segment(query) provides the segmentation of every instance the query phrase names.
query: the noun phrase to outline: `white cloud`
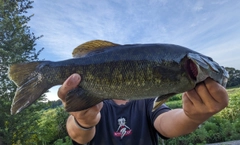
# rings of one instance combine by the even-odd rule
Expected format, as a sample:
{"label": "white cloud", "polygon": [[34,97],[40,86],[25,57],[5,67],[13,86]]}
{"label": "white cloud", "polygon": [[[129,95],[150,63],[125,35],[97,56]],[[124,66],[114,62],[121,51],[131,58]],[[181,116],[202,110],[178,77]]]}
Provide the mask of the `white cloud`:
{"label": "white cloud", "polygon": [[222,5],[228,2],[230,0],[215,0],[210,2],[213,4],[218,5]]}
{"label": "white cloud", "polygon": [[203,9],[204,2],[202,1],[197,1],[195,5],[193,7],[193,11],[199,12],[200,11]]}
{"label": "white cloud", "polygon": [[[35,1],[35,7],[33,11],[35,15],[30,23],[31,26],[35,32],[40,35],[42,34],[45,36],[38,41],[44,48],[47,53],[60,57],[57,59],[63,59],[70,58],[72,49],[84,42],[94,39],[103,39],[119,43],[139,43],[162,42],[180,44],[200,51],[214,45],[221,43],[230,39],[236,39],[240,37],[239,34],[240,21],[238,21],[240,10],[239,11],[240,2],[216,1],[209,3],[204,3],[204,1],[199,1],[195,2],[186,0],[181,2],[177,1],[153,1],[149,2],[143,1],[121,1],[117,0],[113,1],[108,1],[104,0],[100,2],[92,1],[80,1],[74,0],[70,2],[62,1],[58,3],[50,1]],[[230,36],[235,35],[235,38]]]}
{"label": "white cloud", "polygon": [[[71,57],[71,52],[73,48],[86,41],[94,39],[104,39],[118,43],[136,43],[163,42],[180,44],[200,51],[214,45],[221,43],[230,39],[236,39],[240,37],[239,34],[240,21],[238,21],[240,2],[216,1],[204,4],[203,0],[195,2],[186,0],[182,2],[174,1],[153,1],[149,2],[143,1],[135,2],[137,1],[103,1],[99,2],[93,1],[78,1],[74,0],[70,2],[64,1],[57,3],[49,1],[35,1],[36,5],[34,9],[35,16],[31,22],[31,27],[40,34],[45,36],[39,40],[49,53],[59,56],[59,59],[65,59]],[[230,36],[235,35],[235,38]],[[221,7],[218,5],[224,5]]]}

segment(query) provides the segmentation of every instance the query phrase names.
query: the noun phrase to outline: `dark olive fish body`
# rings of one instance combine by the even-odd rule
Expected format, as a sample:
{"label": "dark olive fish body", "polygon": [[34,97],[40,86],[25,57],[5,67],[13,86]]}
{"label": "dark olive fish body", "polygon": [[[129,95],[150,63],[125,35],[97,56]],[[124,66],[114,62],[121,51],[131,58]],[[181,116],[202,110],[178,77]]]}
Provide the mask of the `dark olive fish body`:
{"label": "dark olive fish body", "polygon": [[[43,61],[17,65],[11,67],[9,73],[10,78],[19,86],[14,99],[12,107],[12,113],[14,114],[20,111],[30,105],[46,91],[53,86],[62,84],[71,74],[76,73],[80,74],[82,79],[78,88],[69,93],[66,99],[66,111],[77,111],[89,108],[105,99],[137,99],[152,98],[159,96],[155,102],[161,102],[174,94],[183,92],[194,88],[197,83],[204,80],[209,76],[221,84],[225,86],[228,75],[226,71],[210,58],[194,51],[180,46],[168,44],[147,44],[125,45],[119,45],[104,41],[95,41],[99,46],[92,51],[88,51],[92,46],[88,48],[89,44],[93,45],[94,41],[82,45],[74,50],[75,54],[75,58],[57,62]],[[19,73],[21,66],[32,71],[27,71]],[[29,77],[22,77],[26,75]]]}
{"label": "dark olive fish body", "polygon": [[[173,60],[170,58],[170,54],[182,54],[179,52],[174,52],[174,49],[171,49],[171,45],[161,45],[155,44],[153,45],[129,45],[122,47],[109,49],[96,55],[92,55],[81,58],[70,59],[65,61],[55,62],[48,62],[43,70],[42,74],[46,74],[48,76],[56,76],[49,79],[49,83],[55,83],[54,85],[62,84],[67,77],[74,73],[79,73],[82,78],[80,85],[80,87],[94,95],[106,99],[112,98],[119,99],[125,99],[123,98],[136,99],[150,97],[155,97],[159,95],[164,95],[169,93],[169,88],[171,88],[171,93],[176,93],[183,92],[184,90],[193,88],[196,81],[191,79],[185,67],[187,59],[183,54],[182,56],[176,55]],[[183,49],[189,52],[194,52],[190,50],[179,46],[183,51]],[[192,84],[187,87],[186,84]],[[164,51],[159,51],[160,49]]]}

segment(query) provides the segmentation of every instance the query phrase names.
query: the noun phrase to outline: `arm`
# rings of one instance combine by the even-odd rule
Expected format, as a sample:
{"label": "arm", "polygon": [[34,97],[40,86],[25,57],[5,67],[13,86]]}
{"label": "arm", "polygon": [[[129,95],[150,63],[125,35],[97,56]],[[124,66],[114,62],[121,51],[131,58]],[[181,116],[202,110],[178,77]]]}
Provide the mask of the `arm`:
{"label": "arm", "polygon": [[154,123],[154,126],[158,132],[160,132],[163,136],[171,138],[187,134],[195,130],[198,126],[209,118],[213,115],[225,108],[228,104],[228,95],[224,87],[214,81],[210,79],[206,79],[203,83],[198,84],[194,89],[184,93],[182,99],[183,97],[183,109],[175,109],[160,115],[157,117]]}
{"label": "arm", "polygon": [[[85,110],[76,112],[69,112],[70,116],[69,116],[66,124],[68,133],[71,138],[75,141],[81,144],[84,144],[90,141],[94,137],[95,133],[95,126],[100,120],[101,116],[100,111],[103,105],[102,101],[101,103],[97,104],[97,105]],[[65,104],[65,97],[69,91],[77,87],[77,86],[80,82],[81,77],[77,74],[73,74],[67,79],[59,89],[58,91],[58,95],[61,100],[62,100],[63,104],[64,106]],[[81,126],[82,126],[86,128],[92,127],[93,125],[93,128],[86,130],[81,129],[77,126],[75,121],[74,120],[74,116],[76,120]]]}

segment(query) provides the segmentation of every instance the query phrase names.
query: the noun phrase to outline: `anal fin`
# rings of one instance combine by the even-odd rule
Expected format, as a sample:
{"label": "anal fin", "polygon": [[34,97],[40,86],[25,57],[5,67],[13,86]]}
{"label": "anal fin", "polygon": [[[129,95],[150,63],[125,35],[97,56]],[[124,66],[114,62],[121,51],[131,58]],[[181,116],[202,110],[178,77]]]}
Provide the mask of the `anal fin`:
{"label": "anal fin", "polygon": [[77,88],[71,91],[67,94],[66,101],[65,110],[68,112],[74,112],[84,110],[89,108],[99,103],[104,100],[104,99],[96,97],[92,95],[88,92],[82,88],[80,87]]}

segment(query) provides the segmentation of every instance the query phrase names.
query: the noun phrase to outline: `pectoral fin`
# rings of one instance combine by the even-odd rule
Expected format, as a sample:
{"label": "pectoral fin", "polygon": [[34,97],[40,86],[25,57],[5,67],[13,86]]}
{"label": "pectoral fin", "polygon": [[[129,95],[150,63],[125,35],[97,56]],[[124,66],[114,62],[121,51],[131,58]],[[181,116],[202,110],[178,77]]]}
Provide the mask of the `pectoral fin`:
{"label": "pectoral fin", "polygon": [[101,98],[96,97],[91,94],[82,88],[80,87],[71,91],[67,94],[66,101],[65,110],[68,112],[72,112],[84,110],[89,108],[103,101],[103,99]]}
{"label": "pectoral fin", "polygon": [[164,103],[169,99],[167,98],[169,98],[174,95],[176,94],[174,93],[169,93],[171,94],[167,94],[162,96],[157,97],[154,101],[152,112],[154,111]]}
{"label": "pectoral fin", "polygon": [[77,47],[73,50],[72,55],[74,57],[83,57],[90,53],[91,52],[100,52],[109,47],[117,46],[120,44],[116,44],[108,41],[100,40],[92,40],[94,41],[90,41],[82,44]]}

